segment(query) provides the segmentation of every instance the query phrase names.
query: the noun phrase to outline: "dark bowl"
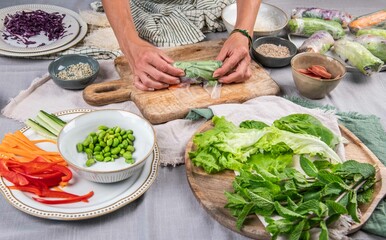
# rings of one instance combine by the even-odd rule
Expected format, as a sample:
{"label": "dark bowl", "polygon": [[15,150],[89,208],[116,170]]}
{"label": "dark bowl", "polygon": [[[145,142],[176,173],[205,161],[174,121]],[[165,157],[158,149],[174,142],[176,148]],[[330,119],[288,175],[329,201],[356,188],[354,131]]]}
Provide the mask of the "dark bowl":
{"label": "dark bowl", "polygon": [[[55,83],[59,86],[65,89],[76,90],[83,89],[90,84],[94,82],[98,75],[100,67],[98,61],[91,57],[86,55],[76,54],[67,54],[69,55],[64,55],[58,58],[51,62],[48,68],[48,72]],[[91,67],[93,73],[89,76],[77,79],[69,80],[62,79],[57,76],[59,72],[65,69],[69,66],[75,64],[79,63],[88,63]]]}
{"label": "dark bowl", "polygon": [[[269,67],[275,68],[276,67],[283,67],[289,65],[293,56],[297,53],[297,48],[295,44],[288,40],[283,38],[271,36],[266,36],[268,37],[261,37],[257,39],[253,42],[252,50],[252,54],[256,61],[264,66]],[[288,48],[290,52],[290,56],[286,57],[270,57],[263,55],[256,51],[256,50],[260,45],[265,44],[269,44],[267,43],[284,46],[288,47]]]}

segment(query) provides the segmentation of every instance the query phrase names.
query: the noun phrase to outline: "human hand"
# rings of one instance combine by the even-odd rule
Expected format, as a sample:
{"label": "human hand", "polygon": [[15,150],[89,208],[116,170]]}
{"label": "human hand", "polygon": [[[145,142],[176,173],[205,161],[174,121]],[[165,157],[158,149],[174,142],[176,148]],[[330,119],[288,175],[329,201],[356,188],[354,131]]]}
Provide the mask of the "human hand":
{"label": "human hand", "polygon": [[169,87],[169,85],[173,84],[177,84],[180,82],[179,77],[184,75],[184,71],[178,68],[172,67],[173,60],[169,57],[161,50],[146,42],[146,41],[142,41],[136,44],[131,43],[129,49],[123,52],[128,60],[134,74],[134,84],[138,89],[146,91],[151,91],[157,89],[161,89]]}
{"label": "human hand", "polygon": [[245,81],[250,78],[251,74],[251,70],[249,66],[251,59],[249,52],[249,40],[245,36],[240,33],[233,33],[229,37],[225,42],[221,50],[216,59],[222,61],[223,63],[222,67],[218,69],[214,72],[213,76],[219,78],[219,82],[224,83],[236,83]]}

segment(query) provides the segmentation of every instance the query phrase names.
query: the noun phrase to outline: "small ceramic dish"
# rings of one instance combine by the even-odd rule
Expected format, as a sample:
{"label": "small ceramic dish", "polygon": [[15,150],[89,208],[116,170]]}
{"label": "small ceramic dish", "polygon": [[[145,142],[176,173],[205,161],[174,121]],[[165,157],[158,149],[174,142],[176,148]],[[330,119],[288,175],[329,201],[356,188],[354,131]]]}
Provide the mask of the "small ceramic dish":
{"label": "small ceramic dish", "polygon": [[[333,90],[340,82],[344,78],[346,74],[346,67],[338,60],[332,57],[323,54],[315,53],[301,53],[292,58],[291,63],[291,68],[293,79],[298,90],[300,94],[308,98],[313,99],[319,99],[323,98]],[[313,77],[309,76],[299,72],[299,69],[306,69],[314,65],[319,65],[325,67],[327,71],[331,74],[331,79],[320,79]]]}
{"label": "small ceramic dish", "polygon": [[[252,49],[252,54],[255,60],[259,63],[263,65],[263,66],[276,68],[277,67],[283,67],[289,65],[292,58],[297,52],[297,48],[295,44],[288,40],[283,38],[271,36],[265,36],[267,37],[262,37],[258,38],[253,42]],[[264,44],[273,44],[277,46],[280,46],[287,47],[289,51],[289,56],[285,57],[273,57],[267,56],[261,53],[257,50],[259,46],[263,45]]]}
{"label": "small ceramic dish", "polygon": [[[259,10],[254,27],[254,37],[263,36],[271,36],[278,35],[285,27],[288,23],[289,19],[286,13],[281,9],[273,5],[265,3],[261,3]],[[222,14],[222,18],[228,32],[231,33],[234,27],[236,21],[237,13],[237,7],[236,2],[224,8]]]}
{"label": "small ceramic dish", "polygon": [[[98,75],[100,68],[98,61],[91,57],[86,55],[76,54],[68,54],[60,57],[51,62],[48,68],[48,72],[55,83],[59,86],[65,89],[76,90],[83,89],[90,84],[94,82]],[[65,77],[61,79],[61,71],[66,72]],[[92,70],[85,73],[85,68]],[[70,68],[75,70],[71,71],[70,72]],[[80,65],[84,65],[81,68]]]}
{"label": "small ceramic dish", "polygon": [[[64,127],[59,134],[57,142],[59,151],[62,156],[72,169],[74,169],[81,177],[93,182],[106,183],[118,182],[128,178],[141,170],[149,156],[153,151],[156,142],[154,129],[150,123],[145,119],[133,113],[122,110],[99,110],[83,114],[68,122]],[[102,125],[112,128],[117,126],[124,130],[132,130],[135,138],[133,143],[135,150],[131,155],[135,163],[126,163],[124,157],[120,157],[112,161],[96,161],[96,163],[90,166],[86,166],[86,162],[89,158],[87,153],[77,151],[77,143],[82,143],[90,133],[98,131],[98,127]]]}

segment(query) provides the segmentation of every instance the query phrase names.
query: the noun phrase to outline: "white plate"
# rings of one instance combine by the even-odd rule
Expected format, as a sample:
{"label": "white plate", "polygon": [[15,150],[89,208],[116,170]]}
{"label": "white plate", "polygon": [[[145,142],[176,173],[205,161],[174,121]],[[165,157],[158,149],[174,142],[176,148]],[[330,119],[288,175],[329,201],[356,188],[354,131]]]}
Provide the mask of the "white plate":
{"label": "white plate", "polygon": [[[336,54],[332,51],[331,50],[325,53],[325,54],[329,56],[333,57],[340,61],[345,65],[348,72],[359,72],[359,70],[355,67],[350,65],[345,62]],[[292,42],[299,48],[307,38],[306,37],[302,37],[291,34],[288,34],[288,39]],[[386,65],[383,65],[380,71],[385,71],[386,69]]]}
{"label": "white plate", "polygon": [[[48,5],[31,4],[29,5],[21,5],[4,8],[0,10],[0,23],[1,21],[0,30],[1,34],[0,41],[0,49],[7,51],[16,52],[30,52],[45,51],[53,49],[64,45],[72,41],[78,34],[80,26],[78,22],[70,13],[67,9],[61,7]],[[4,24],[4,20],[6,16],[15,14],[16,12],[27,11],[27,12],[41,10],[50,13],[58,12],[60,15],[64,14],[63,23],[62,21],[65,32],[64,35],[58,39],[50,40],[41,31],[41,34],[34,36],[28,39],[30,41],[35,41],[36,43],[27,45],[23,43],[20,39],[16,40],[11,37],[6,38],[5,35],[9,34],[6,30]]]}
{"label": "white plate", "polygon": [[80,15],[73,11],[68,9],[64,9],[63,11],[65,11],[67,15],[71,16],[77,21],[79,26],[79,30],[74,39],[69,42],[66,44],[60,46],[53,49],[41,51],[29,52],[16,52],[4,50],[0,48],[0,55],[15,57],[28,57],[41,56],[56,53],[67,49],[75,45],[79,42],[86,36],[87,32],[88,29],[87,24],[80,16]]}
{"label": "white plate", "polygon": [[[100,216],[114,211],[132,202],[141,196],[151,185],[154,181],[157,175],[159,164],[159,152],[156,144],[154,150],[147,160],[142,171],[126,180],[116,183],[106,184],[102,184],[88,181],[81,178],[73,171],[73,178],[70,182],[69,186],[65,187],[64,190],[71,193],[82,195],[94,190],[94,195],[90,198],[88,203],[81,202],[68,204],[52,205],[38,203],[31,198],[32,194],[14,190],[11,191],[7,186],[14,185],[1,177],[0,180],[0,190],[8,202],[16,208],[24,212],[37,217],[59,220],[76,220],[87,219]],[[92,110],[78,109],[74,110],[64,111],[57,114],[66,122],[77,116],[84,113]],[[42,138],[29,128],[26,127],[20,130],[30,139],[40,139]],[[38,146],[49,151],[57,151],[56,145],[45,143]]]}

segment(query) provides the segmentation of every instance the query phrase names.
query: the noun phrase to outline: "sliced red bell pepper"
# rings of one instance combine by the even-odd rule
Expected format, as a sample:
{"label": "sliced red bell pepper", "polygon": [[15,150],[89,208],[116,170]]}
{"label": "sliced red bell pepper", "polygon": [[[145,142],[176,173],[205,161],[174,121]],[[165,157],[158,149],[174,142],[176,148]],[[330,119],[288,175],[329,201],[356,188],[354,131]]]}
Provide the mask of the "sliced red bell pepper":
{"label": "sliced red bell pepper", "polygon": [[9,170],[7,166],[7,160],[3,159],[0,159],[0,175],[5,178],[9,181],[18,186],[21,186],[29,184],[29,182],[24,176],[20,174]]}
{"label": "sliced red bell pepper", "polygon": [[19,190],[21,191],[33,193],[39,196],[42,196],[42,190],[37,187],[32,185],[29,185],[25,186],[9,186],[10,189],[15,190]]}
{"label": "sliced red bell pepper", "polygon": [[45,190],[43,190],[42,193],[42,195],[38,195],[42,197],[53,198],[70,198],[79,197],[79,195],[74,194],[65,192],[63,191]]}
{"label": "sliced red bell pepper", "polygon": [[95,192],[91,191],[87,194],[75,197],[68,198],[55,200],[49,200],[41,198],[32,197],[35,201],[46,204],[62,204],[73,203],[82,201],[87,200],[95,194],[93,193]]}
{"label": "sliced red bell pepper", "polygon": [[34,182],[38,181],[44,184],[48,187],[58,186],[60,183],[62,179],[63,174],[60,172],[55,172],[51,173],[47,173],[43,174],[31,175],[20,173],[22,175],[26,177],[31,183],[36,183]]}
{"label": "sliced red bell pepper", "polygon": [[68,168],[57,164],[53,166],[52,169],[60,172],[65,176],[62,176],[62,181],[65,182],[69,182],[72,178],[73,175],[72,174],[71,170]]}

